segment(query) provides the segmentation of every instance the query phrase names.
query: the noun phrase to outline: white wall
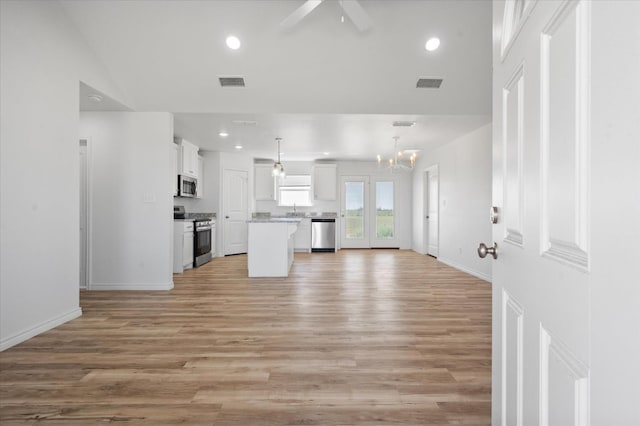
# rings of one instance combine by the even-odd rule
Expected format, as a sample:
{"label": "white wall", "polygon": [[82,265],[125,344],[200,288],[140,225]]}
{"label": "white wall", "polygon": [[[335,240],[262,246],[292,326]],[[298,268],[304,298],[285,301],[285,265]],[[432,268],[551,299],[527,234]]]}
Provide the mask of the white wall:
{"label": "white wall", "polygon": [[173,201],[171,178],[173,174],[172,144],[173,136],[173,118],[170,113],[152,112],[81,112],[80,117],[80,134],[88,137],[90,201],[89,231],[90,235],[90,260],[88,288],[92,290],[116,289],[123,290],[150,289],[169,289],[173,287],[172,279]]}
{"label": "white wall", "polygon": [[423,175],[426,169],[436,163],[439,167],[439,219],[439,260],[457,268],[487,280],[491,280],[491,262],[486,259],[480,259],[476,251],[479,243],[484,242],[488,245],[492,245],[491,226],[489,219],[489,210],[491,206],[492,161],[491,152],[491,125],[488,124],[433,151],[419,156],[413,175],[413,249],[420,253],[426,252],[423,244],[425,212]]}
{"label": "white wall", "polygon": [[591,17],[592,30],[591,95],[591,120],[590,155],[592,162],[590,173],[590,240],[588,244],[590,261],[591,314],[590,405],[590,420],[592,425],[640,425],[640,366],[637,361],[640,350],[640,288],[638,276],[640,229],[640,85],[640,35],[638,21],[640,14],[640,1],[610,1],[606,2],[593,2]]}
{"label": "white wall", "polygon": [[0,311],[0,351],[80,315],[79,298],[79,168],[78,141],[79,82],[83,81],[113,98],[130,105],[130,101],[110,80],[108,73],[95,57],[73,25],[57,1],[1,1],[0,6]]}

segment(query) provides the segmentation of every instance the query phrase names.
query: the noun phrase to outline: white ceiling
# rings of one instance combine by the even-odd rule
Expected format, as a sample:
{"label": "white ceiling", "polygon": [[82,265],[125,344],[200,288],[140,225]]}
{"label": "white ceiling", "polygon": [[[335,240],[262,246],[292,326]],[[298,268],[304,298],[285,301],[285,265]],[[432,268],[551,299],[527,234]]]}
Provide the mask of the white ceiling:
{"label": "white ceiling", "polygon": [[[274,158],[276,136],[283,137],[282,148],[291,160],[325,158],[322,153],[329,150],[331,158],[370,159],[393,148],[392,136],[400,136],[400,147],[428,150],[490,122],[491,106],[491,1],[483,0],[360,0],[361,4],[373,21],[373,28],[361,34],[347,18],[341,23],[341,9],[336,1],[326,0],[291,30],[284,31],[278,24],[299,6],[304,0],[200,1],[64,1],[64,5],[69,14],[116,82],[132,101],[131,108],[140,111],[170,111],[176,115],[175,131],[177,135],[191,140],[203,149],[230,151],[238,141],[252,156]],[[246,82],[246,88],[220,88],[218,76],[243,76]],[[441,89],[419,89],[415,87],[418,77],[444,78]],[[228,34],[239,36],[243,46],[237,51],[230,51],[224,43]],[[438,36],[442,42],[439,51],[427,52],[423,46],[430,36]],[[395,120],[415,120],[417,125],[410,128],[395,128],[390,125]],[[232,120],[256,120],[257,126],[232,125]],[[224,140],[217,135],[220,130],[227,130],[231,135]]]}

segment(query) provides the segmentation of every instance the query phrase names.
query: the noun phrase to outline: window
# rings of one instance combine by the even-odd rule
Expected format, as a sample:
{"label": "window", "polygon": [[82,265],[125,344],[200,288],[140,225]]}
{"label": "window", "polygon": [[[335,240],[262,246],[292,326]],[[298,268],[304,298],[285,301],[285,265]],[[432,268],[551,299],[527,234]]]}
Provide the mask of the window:
{"label": "window", "polygon": [[376,239],[394,239],[394,183],[391,181],[378,181],[376,184]]}
{"label": "window", "polygon": [[349,181],[345,183],[345,195],[346,213],[345,222],[345,239],[362,239],[364,236],[364,200],[365,182],[349,182]]}
{"label": "window", "polygon": [[278,206],[311,206],[311,175],[288,175],[283,178],[280,178],[278,184]]}

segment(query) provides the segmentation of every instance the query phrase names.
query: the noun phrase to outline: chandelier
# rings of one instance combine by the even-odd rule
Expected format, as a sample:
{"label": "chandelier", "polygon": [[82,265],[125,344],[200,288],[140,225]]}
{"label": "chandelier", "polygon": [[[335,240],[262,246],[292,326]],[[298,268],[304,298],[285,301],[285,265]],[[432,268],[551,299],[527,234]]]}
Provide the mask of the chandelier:
{"label": "chandelier", "polygon": [[273,177],[279,177],[277,176],[284,177],[285,175],[285,171],[283,165],[281,164],[280,157],[280,143],[282,139],[282,138],[277,137],[276,139],[277,145],[277,160],[278,161],[274,162],[272,173]]}
{"label": "chandelier", "polygon": [[[409,151],[404,152],[398,149],[398,136],[394,136],[394,152],[393,157],[389,158],[385,163],[387,168],[392,172],[403,171],[408,171],[412,170],[415,166],[417,155],[416,151],[412,151],[408,157],[406,154],[409,154]],[[377,155],[378,168],[382,166],[382,155]]]}

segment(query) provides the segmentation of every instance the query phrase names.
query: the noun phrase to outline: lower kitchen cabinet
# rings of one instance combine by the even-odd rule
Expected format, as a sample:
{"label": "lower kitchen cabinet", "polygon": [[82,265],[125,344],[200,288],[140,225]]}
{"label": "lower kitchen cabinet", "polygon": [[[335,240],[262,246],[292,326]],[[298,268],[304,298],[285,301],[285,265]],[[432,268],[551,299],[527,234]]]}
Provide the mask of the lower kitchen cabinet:
{"label": "lower kitchen cabinet", "polygon": [[174,223],[174,243],[173,266],[173,273],[182,273],[185,269],[189,269],[193,268],[194,256],[194,225],[193,221],[183,220],[176,220]]}
{"label": "lower kitchen cabinet", "polygon": [[298,226],[298,229],[294,235],[294,250],[300,252],[311,252],[311,218],[304,218]]}

